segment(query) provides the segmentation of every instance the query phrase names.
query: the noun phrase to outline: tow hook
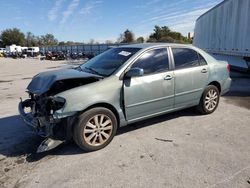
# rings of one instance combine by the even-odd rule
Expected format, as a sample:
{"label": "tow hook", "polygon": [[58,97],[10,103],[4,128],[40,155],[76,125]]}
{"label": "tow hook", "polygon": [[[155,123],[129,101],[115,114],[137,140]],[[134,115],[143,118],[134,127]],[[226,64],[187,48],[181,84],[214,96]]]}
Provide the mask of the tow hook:
{"label": "tow hook", "polygon": [[57,140],[50,138],[46,138],[39,146],[37,149],[37,153],[40,153],[45,152],[51,150],[55,148],[66,141],[62,140]]}

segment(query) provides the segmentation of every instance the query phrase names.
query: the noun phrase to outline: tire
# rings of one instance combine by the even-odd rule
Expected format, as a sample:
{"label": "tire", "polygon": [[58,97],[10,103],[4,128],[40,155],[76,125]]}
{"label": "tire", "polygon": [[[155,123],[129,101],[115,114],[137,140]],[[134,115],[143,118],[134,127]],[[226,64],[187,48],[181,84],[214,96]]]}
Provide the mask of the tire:
{"label": "tire", "polygon": [[213,85],[208,85],[205,89],[200,100],[200,102],[198,106],[197,105],[197,110],[202,114],[207,115],[205,114],[210,114],[214,112],[218,106],[220,97],[220,93],[217,87]]}
{"label": "tire", "polygon": [[74,140],[79,147],[85,151],[95,151],[103,148],[109,144],[112,140],[117,130],[117,120],[113,112],[106,108],[101,107],[97,107],[89,110],[80,115],[76,124],[74,127],[73,132],[73,136]]}

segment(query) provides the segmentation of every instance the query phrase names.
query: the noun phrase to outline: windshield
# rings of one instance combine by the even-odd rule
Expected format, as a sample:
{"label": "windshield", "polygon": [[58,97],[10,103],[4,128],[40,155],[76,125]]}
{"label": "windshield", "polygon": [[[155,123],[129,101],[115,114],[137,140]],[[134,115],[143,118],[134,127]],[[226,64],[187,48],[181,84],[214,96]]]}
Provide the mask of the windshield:
{"label": "windshield", "polygon": [[109,76],[113,73],[122,65],[133,55],[138,51],[141,49],[139,48],[125,48],[120,47],[122,48],[114,48],[110,49],[103,53],[91,59],[85,63],[80,66],[81,70],[95,74],[97,74],[105,77]]}

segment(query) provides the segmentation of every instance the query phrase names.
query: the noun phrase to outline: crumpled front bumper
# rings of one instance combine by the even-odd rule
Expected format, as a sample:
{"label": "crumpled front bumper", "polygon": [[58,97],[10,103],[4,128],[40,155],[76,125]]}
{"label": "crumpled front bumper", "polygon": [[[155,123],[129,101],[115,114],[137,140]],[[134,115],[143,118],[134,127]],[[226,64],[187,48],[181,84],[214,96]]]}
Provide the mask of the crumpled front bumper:
{"label": "crumpled front bumper", "polygon": [[[60,140],[51,138],[47,136],[46,137],[46,132],[45,134],[39,131],[39,122],[37,118],[35,118],[31,112],[27,113],[26,113],[24,109],[27,108],[31,108],[33,104],[33,103],[31,99],[28,99],[24,101],[19,102],[18,108],[20,115],[24,121],[28,126],[30,128],[34,131],[39,135],[46,138],[40,145],[37,149],[37,153],[48,151],[55,148],[56,147],[65,142],[65,140]],[[40,133],[42,134],[39,134]]]}
{"label": "crumpled front bumper", "polygon": [[26,99],[28,100],[22,101],[20,102],[18,106],[19,113],[22,118],[24,121],[32,130],[37,131],[38,131],[38,129],[39,123],[37,119],[35,118],[34,117],[31,112],[27,113],[24,110],[24,108],[29,108],[29,107],[31,108],[32,107],[32,103],[31,99]]}

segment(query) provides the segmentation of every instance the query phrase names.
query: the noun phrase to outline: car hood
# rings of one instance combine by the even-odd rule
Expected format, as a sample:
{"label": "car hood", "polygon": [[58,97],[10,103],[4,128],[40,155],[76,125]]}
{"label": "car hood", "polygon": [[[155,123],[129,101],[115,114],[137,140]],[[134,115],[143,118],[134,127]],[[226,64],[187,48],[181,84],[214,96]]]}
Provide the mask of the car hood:
{"label": "car hood", "polygon": [[101,79],[102,77],[97,75],[81,71],[77,69],[58,69],[60,70],[49,71],[40,73],[33,77],[32,81],[30,83],[27,88],[28,91],[32,93],[37,94],[39,95],[44,93],[47,92],[56,81],[73,79],[82,78],[80,79],[89,78],[96,78]]}

